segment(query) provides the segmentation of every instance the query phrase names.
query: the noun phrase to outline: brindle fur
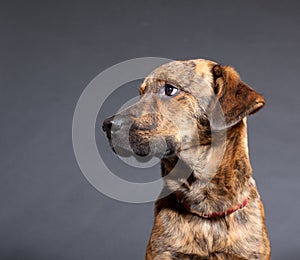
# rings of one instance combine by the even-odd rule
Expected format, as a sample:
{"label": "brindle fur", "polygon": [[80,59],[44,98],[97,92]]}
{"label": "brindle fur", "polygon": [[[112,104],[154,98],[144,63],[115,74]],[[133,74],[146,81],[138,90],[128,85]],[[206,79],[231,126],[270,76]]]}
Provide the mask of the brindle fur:
{"label": "brindle fur", "polygon": [[[161,160],[162,176],[167,176],[162,193],[168,196],[160,196],[155,205],[155,218],[153,230],[147,247],[146,260],[193,259],[270,259],[270,245],[264,219],[264,208],[253,178],[248,153],[246,116],[257,112],[264,104],[264,98],[241,81],[239,76],[233,68],[228,66],[222,66],[210,61],[200,59],[187,61],[178,61],[161,66],[146,79],[140,88],[141,100],[143,111],[139,116],[132,118],[133,111],[142,108],[138,106],[129,108],[130,112],[123,121],[129,120],[132,125],[129,138],[131,147],[136,154],[145,155],[149,153],[149,138],[159,141],[159,136],[167,140],[167,151],[160,151],[163,156]],[[206,153],[211,143],[211,126],[207,115],[201,107],[200,94],[194,82],[195,76],[199,78],[213,90],[224,112],[226,139],[225,153],[213,177],[207,184],[203,185],[203,165],[209,162]],[[154,95],[151,99],[146,99],[147,93],[156,93],[167,82],[175,80],[182,90],[177,96],[173,97],[177,102],[176,108],[169,108],[168,113],[174,113],[174,122],[170,122],[163,112],[166,104]],[[201,217],[201,214],[209,214],[228,210],[241,203],[247,197],[249,203],[244,207],[227,216],[208,218]],[[184,137],[190,136],[186,145],[179,144],[178,128],[181,128]],[[193,172],[183,183],[176,180],[189,171]],[[110,118],[103,126],[110,140],[111,123],[109,128],[107,122],[112,122]],[[175,172],[171,172],[178,163],[180,158],[181,164]],[[182,65],[187,66],[188,70],[182,69]],[[157,150],[162,149],[157,143]],[[191,145],[200,140],[197,145]]]}

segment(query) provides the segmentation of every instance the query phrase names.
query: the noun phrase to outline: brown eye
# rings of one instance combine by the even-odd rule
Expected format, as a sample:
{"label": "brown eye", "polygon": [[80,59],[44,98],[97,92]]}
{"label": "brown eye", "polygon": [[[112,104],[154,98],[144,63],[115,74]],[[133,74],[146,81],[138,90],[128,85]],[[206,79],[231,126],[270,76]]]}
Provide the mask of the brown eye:
{"label": "brown eye", "polygon": [[165,84],[165,95],[169,96],[173,96],[179,91],[178,88],[177,88],[170,84]]}

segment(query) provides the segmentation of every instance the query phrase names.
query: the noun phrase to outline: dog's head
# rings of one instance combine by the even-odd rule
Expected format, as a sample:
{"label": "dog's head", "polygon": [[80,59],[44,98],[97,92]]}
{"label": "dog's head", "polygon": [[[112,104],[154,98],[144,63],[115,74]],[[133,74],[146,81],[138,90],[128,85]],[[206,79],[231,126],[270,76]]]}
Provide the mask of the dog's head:
{"label": "dog's head", "polygon": [[234,126],[245,117],[258,111],[264,104],[264,98],[240,80],[238,73],[230,66],[220,66],[215,62],[199,59],[187,61],[176,61],[160,66],[145,79],[140,88],[140,99],[136,104],[105,120],[103,124],[103,128],[114,151],[122,155],[126,151],[132,151],[139,156],[156,155],[163,157],[177,154],[192,147],[211,144],[211,132],[225,130]]}

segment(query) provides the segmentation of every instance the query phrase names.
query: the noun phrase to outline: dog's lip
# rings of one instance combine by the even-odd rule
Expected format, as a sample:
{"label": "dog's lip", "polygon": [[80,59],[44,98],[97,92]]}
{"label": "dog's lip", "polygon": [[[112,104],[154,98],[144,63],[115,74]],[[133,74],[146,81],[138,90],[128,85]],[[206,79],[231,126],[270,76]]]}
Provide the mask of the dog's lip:
{"label": "dog's lip", "polygon": [[118,146],[116,146],[110,143],[110,146],[112,150],[115,154],[120,156],[123,157],[128,157],[132,156],[133,152],[122,147]]}

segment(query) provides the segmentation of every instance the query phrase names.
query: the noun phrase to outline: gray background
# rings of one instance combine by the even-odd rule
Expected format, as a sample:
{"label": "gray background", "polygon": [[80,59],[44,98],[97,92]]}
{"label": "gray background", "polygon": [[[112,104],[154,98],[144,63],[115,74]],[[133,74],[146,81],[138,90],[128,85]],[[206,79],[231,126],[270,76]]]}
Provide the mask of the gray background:
{"label": "gray background", "polygon": [[[72,117],[77,100],[87,84],[99,73],[110,66],[127,59],[145,56],[154,56],[178,59],[202,57],[232,65],[240,72],[242,79],[266,97],[267,105],[262,111],[249,119],[249,132],[251,159],[255,177],[265,205],[268,229],[272,245],[273,259],[300,259],[299,225],[300,167],[299,152],[299,87],[300,1],[176,1],[165,1],[61,1],[0,1],[0,89],[1,136],[0,223],[0,259],[143,259],[145,248],[153,220],[153,203],[137,205],[122,203],[106,197],[91,186],[79,170],[73,152],[71,135]],[[107,160],[114,158],[101,134],[100,145],[110,153]],[[159,168],[155,167],[152,174],[159,175]],[[136,94],[138,85],[131,87]]]}

